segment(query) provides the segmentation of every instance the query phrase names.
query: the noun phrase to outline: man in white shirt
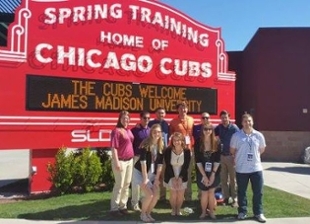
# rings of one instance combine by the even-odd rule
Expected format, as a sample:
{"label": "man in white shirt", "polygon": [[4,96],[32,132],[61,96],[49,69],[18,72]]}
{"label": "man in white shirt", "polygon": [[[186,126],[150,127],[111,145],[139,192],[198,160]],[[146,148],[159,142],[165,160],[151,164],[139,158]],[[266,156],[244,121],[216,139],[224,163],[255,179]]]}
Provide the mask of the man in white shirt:
{"label": "man in white shirt", "polygon": [[266,222],[266,219],[263,213],[262,197],[263,195],[263,177],[261,159],[261,155],[265,150],[266,145],[264,137],[262,133],[258,131],[253,128],[253,117],[249,114],[244,114],[242,117],[242,123],[243,129],[233,135],[230,144],[230,151],[235,159],[235,163],[236,177],[238,188],[238,219],[242,220],[246,218],[247,214],[247,197],[246,193],[249,180],[250,180],[252,188],[253,194],[253,212],[256,219],[260,222]]}

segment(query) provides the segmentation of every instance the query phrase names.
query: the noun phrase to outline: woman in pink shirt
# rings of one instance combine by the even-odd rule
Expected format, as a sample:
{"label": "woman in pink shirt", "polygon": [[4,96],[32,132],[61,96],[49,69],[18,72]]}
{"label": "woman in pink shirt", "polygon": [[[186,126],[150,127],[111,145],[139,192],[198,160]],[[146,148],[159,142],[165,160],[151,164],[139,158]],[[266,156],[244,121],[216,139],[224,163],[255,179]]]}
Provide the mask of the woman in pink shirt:
{"label": "woman in pink shirt", "polygon": [[133,161],[134,153],[132,144],[134,137],[131,131],[128,127],[130,118],[129,117],[129,112],[125,111],[121,111],[119,115],[118,121],[115,129],[112,131],[111,136],[112,160],[112,168],[115,180],[111,201],[111,208],[110,213],[114,216],[128,215],[127,204],[129,193],[129,187],[132,179]]}

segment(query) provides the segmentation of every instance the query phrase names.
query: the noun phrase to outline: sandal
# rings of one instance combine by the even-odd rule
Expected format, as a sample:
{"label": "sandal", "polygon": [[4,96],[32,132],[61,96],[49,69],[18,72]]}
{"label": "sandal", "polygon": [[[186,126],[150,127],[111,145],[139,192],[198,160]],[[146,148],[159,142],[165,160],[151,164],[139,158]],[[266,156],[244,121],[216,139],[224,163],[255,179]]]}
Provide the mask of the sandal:
{"label": "sandal", "polygon": [[140,218],[143,222],[149,223],[147,222],[152,222],[148,216],[147,214],[142,214],[141,213]]}
{"label": "sandal", "polygon": [[155,222],[155,219],[149,214],[147,214],[148,219],[149,217],[150,222]]}
{"label": "sandal", "polygon": [[209,215],[211,219],[215,220],[216,218],[215,214],[213,212],[209,212]]}
{"label": "sandal", "polygon": [[199,219],[205,219],[206,215],[206,213],[202,213],[199,217]]}
{"label": "sandal", "polygon": [[176,212],[174,211],[172,211],[171,214],[171,216],[176,216]]}

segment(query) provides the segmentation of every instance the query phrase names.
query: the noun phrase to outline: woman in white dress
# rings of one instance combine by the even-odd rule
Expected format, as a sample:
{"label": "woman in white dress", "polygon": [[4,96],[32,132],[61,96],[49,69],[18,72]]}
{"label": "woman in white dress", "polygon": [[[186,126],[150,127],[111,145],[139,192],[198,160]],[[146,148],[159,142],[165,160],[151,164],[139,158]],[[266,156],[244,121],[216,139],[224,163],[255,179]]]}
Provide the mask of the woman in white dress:
{"label": "woman in white dress", "polygon": [[165,151],[164,155],[164,159],[166,166],[164,177],[164,186],[170,190],[170,199],[169,199],[172,210],[171,215],[173,216],[178,215],[182,215],[181,210],[182,205],[184,200],[184,196],[185,190],[187,186],[188,176],[188,170],[190,162],[191,156],[190,150],[186,148],[185,140],[184,135],[178,132],[174,132],[171,137],[171,144]]}
{"label": "woman in white dress", "polygon": [[162,170],[163,160],[163,155],[164,143],[162,137],[162,132],[160,124],[154,124],[151,128],[149,137],[146,138],[141,144],[141,153],[139,159],[134,166],[133,176],[134,176],[133,180],[135,185],[140,185],[142,191],[144,195],[142,202],[142,206],[141,213],[140,217],[143,222],[153,222],[156,220],[150,215],[157,202],[159,198],[159,193],[160,175]]}

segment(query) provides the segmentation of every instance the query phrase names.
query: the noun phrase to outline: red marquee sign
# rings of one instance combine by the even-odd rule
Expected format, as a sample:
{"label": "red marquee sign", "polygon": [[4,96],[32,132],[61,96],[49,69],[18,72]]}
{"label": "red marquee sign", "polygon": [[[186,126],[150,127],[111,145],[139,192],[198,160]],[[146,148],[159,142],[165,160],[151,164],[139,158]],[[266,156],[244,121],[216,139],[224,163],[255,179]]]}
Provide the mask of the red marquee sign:
{"label": "red marquee sign", "polygon": [[227,71],[228,60],[219,28],[211,28],[195,21],[182,13],[158,1],[140,0],[117,1],[113,0],[24,0],[15,13],[15,22],[10,25],[7,46],[0,48],[0,98],[2,106],[0,110],[0,149],[21,148],[41,149],[59,147],[63,145],[70,147],[101,146],[108,145],[111,130],[116,124],[118,112],[123,109],[133,112],[132,125],[138,121],[135,114],[143,110],[153,110],[159,106],[165,107],[168,112],[168,119],[174,117],[175,105],[180,101],[188,101],[192,115],[207,111],[214,116],[213,119],[218,118],[218,112],[223,109],[234,112],[235,73]]}

